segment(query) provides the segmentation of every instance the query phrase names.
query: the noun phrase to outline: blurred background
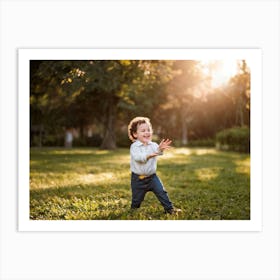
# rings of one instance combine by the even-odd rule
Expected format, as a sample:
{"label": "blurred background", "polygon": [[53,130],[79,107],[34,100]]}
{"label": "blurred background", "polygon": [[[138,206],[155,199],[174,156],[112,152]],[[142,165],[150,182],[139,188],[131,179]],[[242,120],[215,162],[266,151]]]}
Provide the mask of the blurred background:
{"label": "blurred background", "polygon": [[30,60],[30,147],[97,147],[110,150],[120,147],[128,147],[131,143],[127,135],[127,126],[130,120],[137,116],[150,117],[153,126],[155,142],[162,138],[171,138],[175,147],[188,146],[215,146],[220,149],[250,152],[250,66],[247,60],[226,60],[75,60]]}

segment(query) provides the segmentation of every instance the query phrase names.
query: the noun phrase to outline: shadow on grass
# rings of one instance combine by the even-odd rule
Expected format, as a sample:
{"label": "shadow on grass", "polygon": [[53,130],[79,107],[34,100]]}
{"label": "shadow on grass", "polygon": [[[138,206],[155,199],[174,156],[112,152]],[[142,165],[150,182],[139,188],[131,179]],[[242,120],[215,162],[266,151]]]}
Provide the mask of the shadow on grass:
{"label": "shadow on grass", "polygon": [[124,154],[123,150],[109,151],[103,150],[99,150],[95,148],[91,149],[86,148],[84,149],[32,149],[31,154],[30,167],[33,172],[43,172],[45,173],[50,171],[53,173],[70,172],[77,168],[86,168],[87,170],[93,167],[91,172],[94,172],[94,167],[102,167],[97,170],[106,170],[114,168],[116,164],[127,165],[129,164],[129,154]]}

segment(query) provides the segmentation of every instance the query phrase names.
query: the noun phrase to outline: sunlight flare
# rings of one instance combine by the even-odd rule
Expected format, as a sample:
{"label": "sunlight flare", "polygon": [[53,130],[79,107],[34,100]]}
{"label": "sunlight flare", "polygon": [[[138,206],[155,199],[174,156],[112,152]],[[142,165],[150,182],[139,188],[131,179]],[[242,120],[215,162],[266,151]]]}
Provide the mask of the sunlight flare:
{"label": "sunlight flare", "polygon": [[211,79],[211,85],[213,88],[217,88],[222,86],[226,84],[230,79],[232,77],[237,74],[238,68],[238,60],[206,60],[201,62],[203,69],[203,71],[205,75],[210,77]]}

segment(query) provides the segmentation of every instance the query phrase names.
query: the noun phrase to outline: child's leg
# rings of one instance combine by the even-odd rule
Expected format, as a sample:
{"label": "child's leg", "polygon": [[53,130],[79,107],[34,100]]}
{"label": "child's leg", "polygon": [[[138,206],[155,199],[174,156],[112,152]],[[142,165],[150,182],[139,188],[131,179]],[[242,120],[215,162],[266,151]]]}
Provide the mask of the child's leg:
{"label": "child's leg", "polygon": [[151,189],[155,194],[162,205],[166,211],[173,209],[173,207],[172,203],[169,198],[167,193],[161,181],[157,175],[154,175],[152,179],[151,185]]}
{"label": "child's leg", "polygon": [[133,174],[131,176],[131,181],[132,197],[131,208],[139,208],[141,204],[144,199],[147,190],[144,184],[143,180],[140,180],[137,175]]}

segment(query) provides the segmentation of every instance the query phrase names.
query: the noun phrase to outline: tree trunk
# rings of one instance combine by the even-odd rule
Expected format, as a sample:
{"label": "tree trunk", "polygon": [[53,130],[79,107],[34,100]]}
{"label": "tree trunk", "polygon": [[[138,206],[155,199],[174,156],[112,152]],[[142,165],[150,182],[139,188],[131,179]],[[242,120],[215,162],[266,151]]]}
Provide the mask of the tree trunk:
{"label": "tree trunk", "polygon": [[244,84],[240,84],[238,88],[239,95],[237,101],[236,119],[236,125],[239,126],[244,126],[244,108],[246,108],[246,103],[244,99],[244,98],[246,91],[246,86]]}
{"label": "tree trunk", "polygon": [[103,141],[100,148],[103,149],[111,150],[116,148],[115,126],[116,112],[116,103],[114,103],[114,98],[111,98],[109,101],[107,114],[105,124],[105,132]]}
{"label": "tree trunk", "polygon": [[244,126],[244,114],[243,109],[245,105],[244,104],[243,99],[242,101],[242,96],[240,96],[238,101],[236,113],[236,122],[237,126]]}
{"label": "tree trunk", "polygon": [[185,112],[182,112],[181,115],[182,131],[182,145],[187,145],[188,142],[187,127],[186,115]]}
{"label": "tree trunk", "polygon": [[188,143],[187,127],[187,124],[185,120],[183,120],[182,125],[182,143],[183,145],[187,145]]}

